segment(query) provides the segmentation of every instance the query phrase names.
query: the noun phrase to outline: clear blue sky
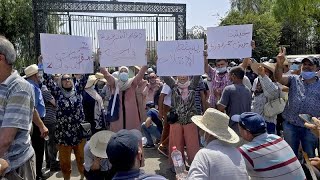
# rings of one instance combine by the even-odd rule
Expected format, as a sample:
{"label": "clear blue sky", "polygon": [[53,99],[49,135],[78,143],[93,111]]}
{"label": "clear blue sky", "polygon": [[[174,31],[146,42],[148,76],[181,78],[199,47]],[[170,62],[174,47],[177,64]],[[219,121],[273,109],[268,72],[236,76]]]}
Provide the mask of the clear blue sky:
{"label": "clear blue sky", "polygon": [[[183,3],[187,5],[187,29],[189,29],[194,26],[197,25],[203,26],[206,30],[207,27],[218,26],[220,17],[224,17],[229,10],[230,8],[230,4],[229,0],[117,0],[119,1],[140,2],[146,2],[167,3]],[[218,14],[219,16],[216,15]]]}

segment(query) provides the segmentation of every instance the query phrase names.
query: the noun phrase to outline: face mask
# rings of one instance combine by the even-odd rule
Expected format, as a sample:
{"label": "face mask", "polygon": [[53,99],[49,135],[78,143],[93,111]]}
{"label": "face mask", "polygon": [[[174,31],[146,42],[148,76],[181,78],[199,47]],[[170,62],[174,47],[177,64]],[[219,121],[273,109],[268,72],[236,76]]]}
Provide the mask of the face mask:
{"label": "face mask", "polygon": [[290,70],[295,70],[293,71],[299,70],[299,65],[297,64],[293,64],[290,66]]}
{"label": "face mask", "polygon": [[184,88],[188,88],[190,85],[190,81],[188,80],[187,82],[183,83],[183,84],[178,82],[178,87],[184,89]]}
{"label": "face mask", "polygon": [[308,80],[314,78],[316,76],[316,72],[310,72],[302,71],[301,74],[302,78]]}
{"label": "face mask", "polygon": [[123,72],[119,74],[119,79],[124,82],[128,81],[129,75],[128,73],[124,72]]}
{"label": "face mask", "polygon": [[219,68],[216,68],[216,71],[219,75],[221,73],[225,73],[227,71],[227,67],[223,67]]}

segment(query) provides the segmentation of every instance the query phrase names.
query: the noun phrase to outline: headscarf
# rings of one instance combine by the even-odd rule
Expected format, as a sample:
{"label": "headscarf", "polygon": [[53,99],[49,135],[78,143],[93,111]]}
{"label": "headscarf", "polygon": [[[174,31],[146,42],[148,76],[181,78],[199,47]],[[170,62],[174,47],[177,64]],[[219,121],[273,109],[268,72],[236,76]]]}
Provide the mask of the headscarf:
{"label": "headscarf", "polygon": [[65,89],[62,85],[62,77],[65,75],[66,75],[68,74],[63,74],[63,75],[59,76],[57,83],[58,87],[60,88],[62,93],[66,98],[71,98],[69,97],[75,96],[76,92],[76,90],[74,86],[73,79],[72,81],[72,76],[70,75],[72,86],[72,87],[71,91],[69,91],[65,90]]}
{"label": "headscarf", "polygon": [[[122,91],[124,91],[130,88],[134,78],[130,78],[125,82],[122,81],[117,78],[119,77],[115,77],[115,84],[119,86],[119,90]],[[121,66],[119,69],[118,76],[121,70],[122,69],[126,69],[129,74],[129,68],[125,66]]]}

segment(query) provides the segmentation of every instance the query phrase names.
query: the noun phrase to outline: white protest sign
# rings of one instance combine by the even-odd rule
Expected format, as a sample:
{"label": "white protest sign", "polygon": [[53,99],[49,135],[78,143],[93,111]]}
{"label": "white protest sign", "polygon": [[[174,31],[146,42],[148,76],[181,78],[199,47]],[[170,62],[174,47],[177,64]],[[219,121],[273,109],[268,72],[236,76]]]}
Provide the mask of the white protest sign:
{"label": "white protest sign", "polygon": [[157,53],[158,57],[157,64],[157,74],[160,76],[179,76],[186,75],[184,76],[193,75],[200,75],[204,74],[204,59],[203,55],[204,47],[204,39],[198,39],[196,40],[188,40],[166,41],[161,41],[157,42]]}
{"label": "white protest sign", "polygon": [[208,28],[207,36],[208,54],[208,59],[223,59],[244,58],[251,57],[252,53],[252,49],[251,45],[253,28],[253,24],[248,24],[244,25],[236,25],[228,26],[214,27]]}
{"label": "white protest sign", "polygon": [[101,55],[100,53],[100,66],[103,67],[131,66],[142,66],[147,65],[147,60],[145,55],[147,47],[146,42],[146,34],[145,30],[139,29],[140,30],[131,29],[127,30],[98,30],[98,36]]}
{"label": "white protest sign", "polygon": [[40,34],[41,52],[43,59],[43,64],[44,72],[50,74],[64,74],[68,73],[73,74],[80,74],[93,73],[92,44],[91,38],[87,37],[73,36],[68,35],[46,34]]}

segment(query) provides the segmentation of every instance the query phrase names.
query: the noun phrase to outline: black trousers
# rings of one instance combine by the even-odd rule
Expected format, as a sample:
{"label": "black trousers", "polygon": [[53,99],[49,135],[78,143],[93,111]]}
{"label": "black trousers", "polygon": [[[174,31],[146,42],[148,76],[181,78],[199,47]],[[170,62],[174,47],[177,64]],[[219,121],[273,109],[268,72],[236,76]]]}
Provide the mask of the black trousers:
{"label": "black trousers", "polygon": [[45,140],[41,137],[41,133],[38,127],[33,122],[33,132],[31,137],[32,143],[33,148],[34,148],[36,159],[36,175],[38,176],[42,176],[42,168],[44,153],[44,148]]}

